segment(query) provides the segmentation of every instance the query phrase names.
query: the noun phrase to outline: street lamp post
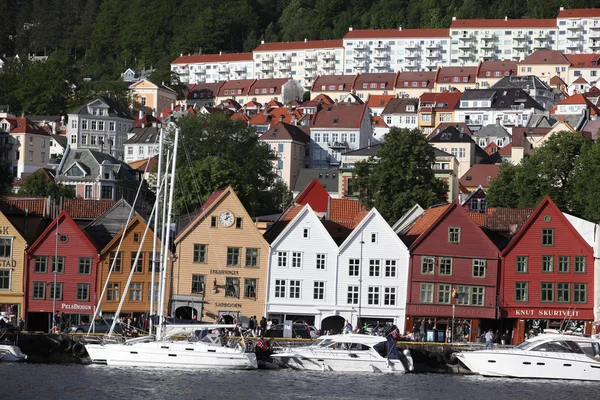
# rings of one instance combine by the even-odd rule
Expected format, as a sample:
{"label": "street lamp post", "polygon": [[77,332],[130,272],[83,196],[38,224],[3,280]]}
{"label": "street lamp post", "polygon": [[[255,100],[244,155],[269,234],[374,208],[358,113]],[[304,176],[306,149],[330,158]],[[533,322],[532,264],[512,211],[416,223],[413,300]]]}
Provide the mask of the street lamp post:
{"label": "street lamp post", "polygon": [[454,330],[455,316],[455,304],[452,304],[452,323],[451,334],[451,338],[452,342],[454,341],[455,329]]}
{"label": "street lamp post", "polygon": [[53,280],[52,294],[53,304],[53,308],[51,320],[52,320],[52,329],[57,321],[54,320],[56,312],[56,293],[57,277],[58,255],[59,230],[59,221],[57,216],[56,226],[55,239],[55,256],[52,264]]}
{"label": "street lamp post", "polygon": [[358,325],[361,320],[362,308],[362,285],[363,263],[363,247],[364,243],[363,238],[363,234],[361,231],[360,248],[360,253],[359,274],[359,302],[357,324]]}

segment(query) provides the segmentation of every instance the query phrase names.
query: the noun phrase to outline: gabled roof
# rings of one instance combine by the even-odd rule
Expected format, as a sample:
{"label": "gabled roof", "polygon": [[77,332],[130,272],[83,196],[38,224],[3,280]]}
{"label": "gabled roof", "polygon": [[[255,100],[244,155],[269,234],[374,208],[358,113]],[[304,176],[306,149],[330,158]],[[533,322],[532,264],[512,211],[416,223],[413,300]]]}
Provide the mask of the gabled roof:
{"label": "gabled roof", "polygon": [[[412,89],[424,89],[422,88],[430,89],[434,87],[435,79],[437,72],[435,71],[403,71],[398,74],[396,82],[394,87],[401,89],[401,88]],[[417,82],[419,86],[413,86],[413,82]],[[422,86],[425,81],[426,85]],[[407,85],[404,84],[406,81]]]}
{"label": "gabled roof", "polygon": [[409,229],[405,233],[402,238],[406,245],[412,248],[412,244],[422,235],[430,229],[440,218],[443,215],[449,210],[452,204],[443,204],[445,205],[431,207],[427,209],[417,218]]}
{"label": "gabled roof", "polygon": [[382,117],[380,116],[372,116],[371,119],[371,124],[374,128],[376,127],[380,127],[387,128],[388,126],[384,121]]}
{"label": "gabled roof", "polygon": [[343,48],[343,39],[334,39],[332,40],[310,40],[287,42],[278,42],[266,43],[264,42],[254,49],[253,52],[274,51],[286,51],[314,49],[320,49]]}
{"label": "gabled roof", "polygon": [[437,111],[452,111],[458,106],[462,93],[457,90],[452,92],[445,91],[440,93],[434,92],[428,92],[424,93],[420,96],[420,100],[421,104],[419,109],[423,111],[431,111],[430,107],[423,104],[434,104],[433,109]]}
{"label": "gabled roof", "polygon": [[[500,72],[501,76],[512,75],[517,72],[517,61],[508,61],[504,60],[502,61],[485,61],[481,62],[477,69],[477,73],[479,78],[492,78],[496,77],[494,72]],[[489,71],[490,76],[486,76]]]}
{"label": "gabled roof", "polygon": [[[585,105],[587,109],[589,109],[591,115],[600,115],[600,109],[594,104],[586,97],[582,94],[578,93],[571,96],[557,103],[557,105]],[[558,110],[555,106],[551,113],[556,114]]]}
{"label": "gabled roof", "polygon": [[571,68],[600,68],[600,55],[596,53],[597,54],[565,54],[565,57],[572,63]]}
{"label": "gabled roof", "polygon": [[589,81],[588,83],[581,75],[580,77],[576,79],[576,80],[571,83],[573,84],[585,84],[589,85]]}
{"label": "gabled roof", "polygon": [[[325,169],[321,170],[315,169],[300,169],[298,172],[298,177],[293,190],[296,191],[302,190],[294,202],[301,204],[308,198],[309,191],[313,193],[318,192],[322,189],[327,193],[337,193],[339,182],[338,178],[339,174],[339,170],[335,169]],[[311,204],[312,208],[318,211],[325,212],[326,210],[315,204]]]}
{"label": "gabled roof", "polygon": [[366,157],[375,156],[377,152],[381,145],[381,143],[376,143],[365,147],[356,149],[357,150],[351,150],[345,153],[343,153],[343,155],[352,156],[364,156]]}
{"label": "gabled roof", "polygon": [[303,143],[309,143],[310,141],[309,128],[293,125],[283,122],[279,122],[266,132],[261,135],[259,139],[262,140],[290,140]]}
{"label": "gabled roof", "polygon": [[107,113],[109,117],[117,117],[127,119],[133,119],[127,110],[122,108],[121,106],[109,97],[103,96],[99,97],[68,112],[68,114],[72,114],[89,116],[93,115],[88,112],[88,105],[93,104],[101,104],[107,109]]}
{"label": "gabled roof", "polygon": [[404,235],[408,229],[410,229],[417,218],[419,218],[425,211],[417,202],[413,207],[401,216],[399,220],[391,227],[396,233],[400,235]]}
{"label": "gabled roof", "polygon": [[496,123],[492,123],[485,126],[475,133],[474,132],[473,137],[501,137],[510,138],[511,136],[505,128],[500,124]]}
{"label": "gabled roof", "polygon": [[[329,91],[335,91],[350,92],[353,86],[354,81],[358,75],[324,75],[322,76],[318,76],[314,81],[311,87],[311,92],[317,92],[322,90]],[[326,86],[325,89],[321,89],[322,86]],[[333,85],[333,88],[329,87]]]}
{"label": "gabled roof", "polygon": [[555,19],[510,19],[507,18],[503,19],[459,19],[453,20],[450,26],[451,29],[471,28],[556,28],[557,24]]}
{"label": "gabled roof", "polygon": [[[124,227],[116,234],[114,236],[101,250],[101,254],[104,254],[112,248],[112,246],[116,244],[120,239],[121,235],[127,234],[127,231],[131,229],[132,226],[137,223],[144,225],[147,225],[147,222],[137,213],[131,220],[128,225]],[[152,229],[148,228],[148,237],[152,237],[153,233]],[[156,238],[160,242],[160,238]]]}
{"label": "gabled roof", "polygon": [[366,104],[360,104],[340,103],[340,104],[329,106],[324,106],[314,117],[311,127],[318,128],[336,128],[343,129],[352,128],[359,129],[365,114]]}
{"label": "gabled roof", "polygon": [[208,63],[212,63],[241,62],[245,61],[252,62],[253,60],[253,52],[248,52],[246,53],[234,53],[206,54],[181,56],[170,63],[173,64],[185,64]]}
{"label": "gabled roof", "polygon": [[[335,101],[329,96],[325,94],[322,93],[318,95],[311,100],[313,102],[317,102],[324,105],[331,105],[335,104]],[[300,105],[301,107],[304,103]]]}
{"label": "gabled roof", "polygon": [[[359,75],[355,78],[353,89],[356,90],[366,90],[363,88],[363,84],[372,84],[370,83],[385,84],[384,88],[381,88],[378,84],[376,90],[392,90],[395,85],[397,74],[395,73],[364,73]],[[367,89],[373,89],[368,87]]]}
{"label": "gabled roof", "polygon": [[466,123],[462,122],[445,122],[441,123],[429,134],[428,139],[432,138],[446,129],[451,126],[461,133],[464,133],[470,136],[473,134],[471,130]]}
{"label": "gabled roof", "polygon": [[[257,79],[250,85],[248,95],[282,95],[282,86],[288,82],[291,78],[278,78],[276,79]],[[266,93],[262,93],[262,89],[268,89]],[[256,94],[256,90],[259,90],[260,92]],[[269,91],[273,88],[273,92]]]}
{"label": "gabled roof", "polygon": [[134,128],[131,130],[132,136],[123,143],[125,144],[154,144],[158,143],[159,132],[160,132],[159,128],[150,125],[143,128]]}
{"label": "gabled roof", "polygon": [[130,162],[129,165],[131,168],[141,173],[148,173],[152,172],[157,169],[158,163],[158,155]]}
{"label": "gabled roof", "polygon": [[544,136],[552,130],[552,128],[542,128],[514,127],[512,131],[512,143],[513,147],[523,147],[524,138],[527,136]]}
{"label": "gabled roof", "polygon": [[49,236],[51,237],[55,235],[56,231],[56,226],[58,222],[59,226],[58,229],[60,232],[60,226],[65,223],[71,226],[76,232],[80,233],[84,240],[89,246],[91,250],[96,251],[97,249],[96,245],[88,235],[80,228],[67,211],[63,209],[59,214],[46,228],[37,238],[35,241],[27,250],[28,253],[33,253],[45,239]]}
{"label": "gabled roof", "polygon": [[373,108],[384,108],[388,105],[390,101],[396,98],[396,96],[394,95],[369,95],[367,102],[368,107]]}
{"label": "gabled roof", "polygon": [[449,37],[449,29],[381,29],[355,30],[350,28],[349,32],[344,37],[344,39],[370,39],[405,38],[443,38],[445,39]]}
{"label": "gabled roof", "polygon": [[[27,118],[23,117],[16,117],[12,118],[5,118],[10,121],[13,126],[10,130],[9,134],[33,134],[45,136],[50,136],[50,134],[44,129]],[[14,125],[12,124],[14,121]]]}
{"label": "gabled roof", "polygon": [[555,76],[550,79],[549,84],[555,86],[567,86],[563,79],[555,75]]}
{"label": "gabled roof", "polygon": [[[296,211],[294,216],[292,219],[288,220],[284,227],[278,233],[276,237],[272,237],[271,243],[271,247],[277,246],[278,242],[284,237],[286,233],[293,229],[297,222],[306,216],[319,219],[311,207],[309,203],[303,206],[303,207]],[[337,243],[335,241],[332,237],[330,233],[326,228],[324,224],[320,223],[315,223],[310,225],[315,229],[323,230],[324,236],[331,240],[330,245],[337,247]]]}
{"label": "gabled roof", "polygon": [[[476,79],[477,75],[477,66],[469,67],[465,67],[463,66],[453,67],[446,66],[439,69],[436,78],[436,82],[441,83],[459,84],[470,83],[474,83]],[[462,79],[457,82],[453,82],[452,78],[456,77],[463,78],[468,78],[467,83]]]}
{"label": "gabled roof", "polygon": [[296,204],[292,203],[284,210],[274,222],[267,230],[264,234],[264,238],[268,243],[272,243],[279,235],[283,231],[290,221],[294,219],[299,212],[304,208],[304,205]]}
{"label": "gabled roof", "polygon": [[284,122],[290,124],[298,121],[302,118],[302,114],[297,110],[293,110],[289,108],[283,107],[276,107],[274,108],[267,108],[253,116],[249,121],[249,125],[253,126],[262,125],[268,125],[270,129],[280,122]]}
{"label": "gabled roof", "polygon": [[[130,215],[132,208],[126,200],[121,199],[96,218],[84,227],[84,231],[92,237],[94,238],[94,241],[100,249],[104,248],[123,227]],[[133,215],[138,215],[135,211]]]}
{"label": "gabled roof", "polygon": [[[386,114],[407,114],[405,113],[415,114],[418,112],[419,98],[393,98],[388,102],[386,107],[381,113],[382,115]],[[407,111],[408,106],[413,106],[413,111]]]}
{"label": "gabled roof", "polygon": [[596,8],[574,9],[565,9],[561,7],[561,9],[558,14],[557,18],[583,18],[600,17],[600,8]]}
{"label": "gabled roof", "polygon": [[361,209],[361,205],[359,201],[355,199],[337,198],[330,198],[329,202],[328,219],[339,223],[346,224],[352,224],[356,216],[360,213]]}
{"label": "gabled roof", "polygon": [[101,215],[109,209],[114,206],[115,202],[111,200],[86,200],[79,198],[75,199],[63,199],[62,206],[63,211],[67,212],[70,218],[77,219],[95,219]]}
{"label": "gabled roof", "polygon": [[534,223],[536,219],[540,217],[543,210],[547,207],[549,207],[555,210],[556,214],[565,219],[572,233],[576,235],[581,241],[584,244],[588,247],[590,247],[586,240],[582,237],[569,220],[561,211],[556,204],[552,201],[550,197],[546,196],[538,205],[535,210],[531,214],[522,227],[503,250],[502,255],[506,256],[519,241],[527,232],[530,226]]}
{"label": "gabled roof", "polygon": [[[383,218],[376,208],[372,208],[369,212],[363,212],[365,216],[362,216],[360,221],[353,229],[350,233],[340,245],[339,248],[339,252],[342,252],[352,241],[370,221],[377,218],[383,220],[387,226],[387,222]],[[388,229],[392,230],[392,234],[393,240],[397,241],[397,245],[401,248],[406,246],[398,236],[393,232],[393,228],[389,228],[388,224]]]}
{"label": "gabled roof", "polygon": [[540,80],[537,76],[533,75],[528,75],[524,76],[506,76],[501,79],[492,85],[489,89],[521,89],[525,90],[540,89],[550,91],[551,89],[547,84]]}
{"label": "gabled roof", "polygon": [[497,177],[499,171],[500,165],[498,164],[474,164],[460,179],[461,183],[466,186],[481,186],[486,189],[490,187],[492,180]]}
{"label": "gabled roof", "polygon": [[[244,80],[229,80],[224,82],[219,88],[215,95],[221,97],[225,96],[229,96],[230,93],[225,94],[224,91],[228,90],[236,89],[236,95],[248,95],[251,86],[255,81],[255,79],[246,79]],[[238,90],[241,90],[241,93],[238,93]]]}
{"label": "gabled roof", "polygon": [[534,52],[523,60],[518,63],[523,65],[534,64],[552,64],[550,65],[559,64],[563,64],[570,65],[571,63],[561,51],[555,50],[540,50]]}
{"label": "gabled roof", "polygon": [[428,141],[431,143],[471,143],[475,143],[471,136],[465,132],[459,131],[454,125],[448,125],[442,132],[438,133],[433,136],[429,136]]}

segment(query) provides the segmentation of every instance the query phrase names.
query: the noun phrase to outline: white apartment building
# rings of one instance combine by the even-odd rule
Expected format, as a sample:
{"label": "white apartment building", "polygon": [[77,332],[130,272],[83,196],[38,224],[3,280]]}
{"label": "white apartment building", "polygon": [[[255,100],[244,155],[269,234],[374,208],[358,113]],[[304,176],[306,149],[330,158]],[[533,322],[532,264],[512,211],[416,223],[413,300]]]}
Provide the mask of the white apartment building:
{"label": "white apartment building", "polygon": [[134,124],[133,118],[115,102],[111,99],[107,97],[99,97],[71,111],[68,114],[67,136],[68,144],[73,149],[87,149],[94,150],[109,154],[119,160],[123,160],[123,143],[127,138],[127,134],[132,128]]}
{"label": "white apartment building", "polygon": [[254,79],[254,68],[253,53],[244,53],[192,55],[182,55],[171,63],[171,71],[178,74],[181,83],[190,84],[219,82],[229,80]]}
{"label": "white apartment building", "polygon": [[403,30],[400,26],[398,30],[389,29],[383,30],[353,30],[351,26],[348,33],[343,38],[345,74],[363,73],[368,72],[377,73],[403,71],[434,71],[441,65],[448,65],[450,61],[450,45],[448,29],[409,29]]}
{"label": "white apartment building", "polygon": [[558,28],[558,45],[557,49],[567,53],[596,53],[600,52],[600,9],[593,8],[589,9],[565,9],[561,7],[556,20]]}
{"label": "white apartment building", "polygon": [[267,43],[263,42],[253,51],[254,69],[254,77],[258,79],[292,78],[308,89],[310,88],[316,78],[321,75],[329,75],[342,74],[344,70],[343,40],[315,40],[309,41],[305,39],[304,41]]}
{"label": "white apartment building", "polygon": [[354,327],[359,317],[364,322],[391,322],[398,326],[401,332],[404,332],[409,258],[409,252],[406,246],[377,210],[373,207],[339,247],[337,275],[337,295],[336,310],[338,314],[351,322]]}
{"label": "white apartment building", "polygon": [[451,49],[450,65],[476,65],[480,59],[489,60],[522,60],[533,52],[538,50],[557,49],[557,28],[555,19],[458,19],[454,16],[450,27]]}

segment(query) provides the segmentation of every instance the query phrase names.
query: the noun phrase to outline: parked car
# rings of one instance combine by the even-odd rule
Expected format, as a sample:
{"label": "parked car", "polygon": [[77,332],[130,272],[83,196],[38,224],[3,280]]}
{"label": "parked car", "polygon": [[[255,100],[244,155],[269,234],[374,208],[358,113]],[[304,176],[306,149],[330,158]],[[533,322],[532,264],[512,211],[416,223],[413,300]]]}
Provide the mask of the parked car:
{"label": "parked car", "polygon": [[317,328],[313,326],[309,326],[310,332],[310,337],[314,339],[320,337],[320,332]]}
{"label": "parked car", "polygon": [[[311,338],[311,331],[307,330],[307,326],[303,324],[293,324],[293,328],[292,337],[295,338]],[[266,336],[273,338],[283,338],[283,334],[284,324],[279,324],[273,326],[269,331],[268,329]]]}
{"label": "parked car", "polygon": [[[99,320],[95,322],[92,333],[108,333],[112,324],[112,320]],[[90,327],[90,324],[81,324],[79,325],[71,326],[68,333],[87,333]],[[122,328],[119,322],[115,326],[115,333],[120,334],[124,333],[123,332]]]}

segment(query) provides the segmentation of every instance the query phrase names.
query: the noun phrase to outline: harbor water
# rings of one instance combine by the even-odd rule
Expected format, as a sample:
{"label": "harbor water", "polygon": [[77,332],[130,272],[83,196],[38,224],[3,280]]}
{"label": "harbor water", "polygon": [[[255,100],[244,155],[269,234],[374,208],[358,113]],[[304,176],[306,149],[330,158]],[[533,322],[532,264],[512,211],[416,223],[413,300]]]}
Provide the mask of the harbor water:
{"label": "harbor water", "polygon": [[406,399],[415,400],[459,399],[463,400],[528,399],[594,399],[600,396],[600,385],[592,382],[525,380],[487,378],[471,375],[419,374],[390,375],[370,373],[359,373],[309,372],[286,370],[226,371],[205,371],[120,368],[97,365],[6,363],[0,363],[0,398],[14,399],[78,399],[118,399],[122,400],[151,399],[228,399],[271,399],[276,400],[299,399]]}

